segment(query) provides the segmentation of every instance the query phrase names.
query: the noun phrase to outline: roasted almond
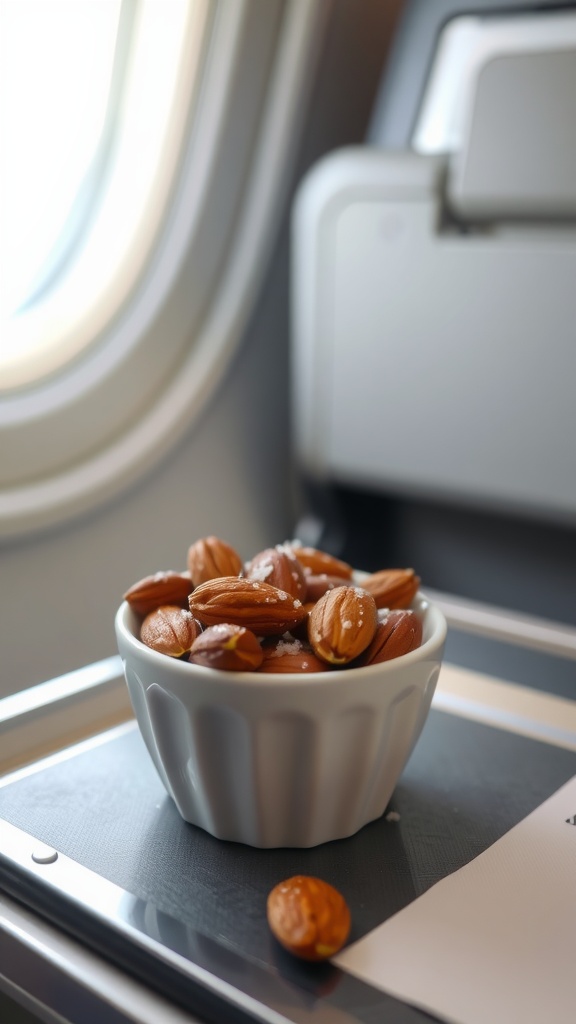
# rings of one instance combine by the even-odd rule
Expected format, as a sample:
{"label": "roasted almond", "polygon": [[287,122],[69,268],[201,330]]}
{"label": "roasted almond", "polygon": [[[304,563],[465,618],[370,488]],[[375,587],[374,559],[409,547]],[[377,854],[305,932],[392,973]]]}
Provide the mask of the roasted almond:
{"label": "roasted almond", "polygon": [[189,607],[192,614],[205,626],[227,623],[242,625],[251,630],[258,636],[281,634],[296,626],[306,618],[307,613],[301,601],[265,582],[236,577],[224,577],[205,582],[196,588],[189,597]]}
{"label": "roasted almond", "polygon": [[376,664],[396,658],[408,653],[421,645],[423,632],[421,619],[413,610],[391,610],[378,626],[374,638],[368,647],[360,656],[357,663],[358,667]]}
{"label": "roasted almond", "polygon": [[263,645],[264,659],[260,668],[261,672],[273,674],[323,672],[328,670],[328,665],[317,657],[313,652],[309,644],[287,634],[282,637],[265,641]]}
{"label": "roasted almond", "polygon": [[177,658],[181,657],[190,650],[196,638],[201,632],[201,627],[189,611],[177,606],[168,605],[155,609],[146,616],[141,626],[140,639],[147,646],[160,653]]}
{"label": "roasted almond", "polygon": [[171,571],[164,571],[145,577],[130,587],[126,592],[123,597],[137,614],[144,615],[163,605],[176,605],[188,609],[188,596],[194,587],[188,574]]}
{"label": "roasted almond", "polygon": [[330,664],[343,665],[357,658],[370,644],[375,634],[378,623],[378,615],[376,605],[371,595],[359,587],[345,585],[326,592],[313,607],[308,616],[308,638],[313,650],[318,657]]}
{"label": "roasted almond", "polygon": [[194,664],[225,671],[255,671],[259,669],[264,657],[261,645],[254,633],[245,627],[232,624],[220,624],[209,627],[197,637],[192,646],[189,659]]}
{"label": "roasted almond", "polygon": [[378,608],[403,609],[409,608],[418,590],[421,580],[415,573],[413,569],[389,569],[375,572],[362,581],[361,586],[373,596]]}
{"label": "roasted almond", "polygon": [[349,935],[351,924],[350,912],[346,901],[340,892],[324,880],[310,876],[298,875],[281,882],[272,889],[267,898],[267,920],[274,935],[284,948],[297,957],[310,961],[320,961],[335,955],[343,946]]}
{"label": "roasted almond", "polygon": [[267,583],[280,589],[303,601],[306,593],[306,580],[303,568],[291,548],[287,545],[277,545],[276,547],[266,549],[255,556],[251,561],[246,564],[244,574],[246,578]]}
{"label": "roasted almond", "polygon": [[336,587],[346,585],[346,580],[342,577],[334,576],[330,576],[324,573],[320,574],[313,574],[311,573],[306,576],[306,582],[307,586],[305,598],[305,603],[314,603],[329,590],[332,590]]}
{"label": "roasted almond", "polygon": [[353,570],[349,564],[329,554],[312,547],[300,545],[296,542],[292,542],[291,547],[307,574],[335,576],[348,580],[352,578]]}
{"label": "roasted almond", "polygon": [[233,576],[239,575],[242,569],[242,562],[237,552],[226,542],[215,536],[209,536],[198,540],[188,548],[187,563],[191,578],[194,587],[214,578]]}

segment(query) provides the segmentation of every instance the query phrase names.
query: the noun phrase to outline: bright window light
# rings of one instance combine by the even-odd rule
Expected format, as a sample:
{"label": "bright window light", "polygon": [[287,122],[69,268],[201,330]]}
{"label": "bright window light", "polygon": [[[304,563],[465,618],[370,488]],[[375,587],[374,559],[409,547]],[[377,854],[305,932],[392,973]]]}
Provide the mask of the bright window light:
{"label": "bright window light", "polygon": [[[0,392],[33,384],[62,368],[93,342],[114,315],[138,277],[165,206],[175,170],[192,81],[197,71],[207,9],[206,0],[0,0],[2,48],[1,75],[0,145],[2,152],[0,223]],[[128,24],[129,39],[121,36]]]}
{"label": "bright window light", "polygon": [[84,211],[72,233],[69,214],[54,244],[48,243],[21,301],[13,302],[0,328],[0,536],[2,540],[60,524],[107,502],[159,462],[206,408],[242,340],[289,199],[297,152],[331,0],[121,0],[101,130],[80,185],[73,186],[72,211]]}
{"label": "bright window light", "polygon": [[28,301],[58,248],[59,239],[95,155],[104,125],[120,11],[119,0],[4,0],[0,3],[0,32],[3,42],[0,76],[2,103],[0,109],[0,142],[2,154],[1,229],[3,252],[1,307],[3,323]]}

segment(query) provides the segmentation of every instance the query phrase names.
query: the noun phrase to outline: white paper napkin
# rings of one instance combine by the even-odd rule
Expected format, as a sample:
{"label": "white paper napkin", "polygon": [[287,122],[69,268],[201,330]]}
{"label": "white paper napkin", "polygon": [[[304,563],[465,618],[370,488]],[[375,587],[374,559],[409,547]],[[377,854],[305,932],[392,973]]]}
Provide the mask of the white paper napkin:
{"label": "white paper napkin", "polygon": [[455,1024],[576,1024],[576,776],[479,857],[437,884],[397,914],[333,959],[339,966],[395,996]]}

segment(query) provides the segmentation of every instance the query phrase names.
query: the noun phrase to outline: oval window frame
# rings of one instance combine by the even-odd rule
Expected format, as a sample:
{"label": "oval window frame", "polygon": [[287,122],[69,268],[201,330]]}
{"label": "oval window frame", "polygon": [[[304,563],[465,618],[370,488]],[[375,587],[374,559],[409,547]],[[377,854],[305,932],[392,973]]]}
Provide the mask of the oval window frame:
{"label": "oval window frame", "polygon": [[[59,524],[103,504],[148,472],[189,428],[213,394],[242,335],[279,223],[291,177],[296,140],[329,0],[310,5],[304,0],[235,0],[234,5],[208,0],[210,24],[199,95],[189,95],[189,120],[160,230],[156,230],[138,278],[118,303],[101,334],[79,358],[39,385],[0,398],[0,445],[5,453],[0,470],[0,537],[15,537]],[[242,124],[242,138],[233,129]]]}

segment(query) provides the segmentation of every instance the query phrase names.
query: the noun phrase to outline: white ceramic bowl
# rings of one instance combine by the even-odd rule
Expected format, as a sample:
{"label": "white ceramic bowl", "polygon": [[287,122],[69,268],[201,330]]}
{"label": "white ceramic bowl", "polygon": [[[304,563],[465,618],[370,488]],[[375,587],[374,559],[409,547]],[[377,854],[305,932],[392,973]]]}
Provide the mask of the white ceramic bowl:
{"label": "white ceramic bowl", "polygon": [[446,633],[446,622],[440,610],[419,593],[413,606],[424,617],[423,646],[397,659],[360,669],[347,669],[314,674],[271,674],[219,672],[158,654],[137,640],[139,621],[125,602],[116,615],[116,634],[132,704],[143,739],[163,783],[183,818],[218,838],[260,847],[308,847],[351,835],[383,813],[426,720],[440,669]]}

